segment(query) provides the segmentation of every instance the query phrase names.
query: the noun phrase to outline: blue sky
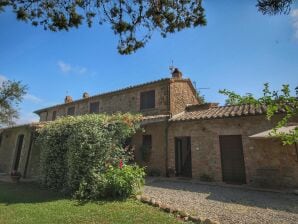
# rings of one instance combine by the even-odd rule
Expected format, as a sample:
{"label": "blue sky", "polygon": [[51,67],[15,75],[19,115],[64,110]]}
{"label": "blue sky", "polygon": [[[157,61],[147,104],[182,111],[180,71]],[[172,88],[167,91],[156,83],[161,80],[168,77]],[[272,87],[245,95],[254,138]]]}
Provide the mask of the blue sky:
{"label": "blue sky", "polygon": [[0,13],[0,79],[9,79],[20,80],[29,87],[29,92],[21,106],[21,117],[18,123],[36,120],[37,116],[33,115],[31,111],[62,102],[67,93],[75,99],[81,98],[84,91],[94,94],[113,90],[128,86],[162,78],[169,77],[169,67],[172,61],[183,72],[184,76],[196,81],[197,87],[211,89],[201,89],[207,101],[224,103],[224,97],[218,94],[218,90],[226,88],[243,94],[250,92],[260,96],[264,82],[269,82],[273,89],[279,89],[283,83],[288,83],[293,87],[298,85],[298,6],[296,2],[290,15],[270,16],[264,16],[257,12],[254,1],[225,1],[208,1],[204,3],[208,22],[207,27],[190,29],[171,35],[164,40],[157,32],[145,48],[132,55],[124,56],[118,54],[116,48],[118,39],[107,26],[100,26],[95,23],[91,29],[84,27],[67,32],[59,32],[55,33],[38,28],[33,27],[29,24],[16,21],[15,15],[9,12]]}

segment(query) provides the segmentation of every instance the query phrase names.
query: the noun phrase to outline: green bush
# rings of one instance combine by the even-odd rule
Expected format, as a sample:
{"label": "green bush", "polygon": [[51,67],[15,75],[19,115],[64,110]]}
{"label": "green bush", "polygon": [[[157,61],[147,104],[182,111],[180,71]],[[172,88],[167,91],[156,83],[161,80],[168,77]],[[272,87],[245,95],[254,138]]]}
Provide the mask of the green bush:
{"label": "green bush", "polygon": [[[74,117],[65,117],[49,123],[40,129],[37,141],[41,147],[41,180],[42,184],[49,188],[72,195],[81,199],[95,199],[107,196],[107,191],[105,186],[110,186],[106,177],[110,172],[111,167],[118,167],[121,159],[126,165],[132,156],[132,152],[127,151],[125,147],[123,146],[127,138],[131,137],[139,127],[140,116],[128,114],[122,114],[108,115],[102,114],[100,115],[86,115]],[[131,181],[130,184],[135,184]]]}
{"label": "green bush", "polygon": [[106,174],[107,182],[106,191],[108,196],[113,197],[127,197],[138,192],[136,192],[144,183],[144,179],[145,173],[143,168],[139,168],[138,166],[134,166],[126,165],[128,166],[123,166],[123,168],[115,167],[117,168],[111,167],[109,168]]}

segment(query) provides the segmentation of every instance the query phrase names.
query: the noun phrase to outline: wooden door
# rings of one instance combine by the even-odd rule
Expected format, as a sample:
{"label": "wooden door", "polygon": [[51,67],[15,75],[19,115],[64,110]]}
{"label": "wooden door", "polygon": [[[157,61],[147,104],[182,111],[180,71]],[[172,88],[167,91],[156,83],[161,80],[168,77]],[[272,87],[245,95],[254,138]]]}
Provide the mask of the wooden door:
{"label": "wooden door", "polygon": [[192,167],[191,148],[191,141],[190,137],[179,137],[175,138],[175,164],[176,176],[191,177],[192,177]]}
{"label": "wooden door", "polygon": [[243,152],[242,139],[241,135],[222,135],[224,136],[219,136],[221,155],[223,181],[229,183],[242,184],[246,183],[245,170],[244,159]]}

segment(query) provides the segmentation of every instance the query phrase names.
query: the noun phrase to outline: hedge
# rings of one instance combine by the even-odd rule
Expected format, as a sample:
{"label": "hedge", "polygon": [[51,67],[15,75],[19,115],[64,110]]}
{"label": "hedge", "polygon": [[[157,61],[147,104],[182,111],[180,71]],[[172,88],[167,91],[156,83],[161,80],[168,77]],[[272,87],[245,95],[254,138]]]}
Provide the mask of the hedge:
{"label": "hedge", "polygon": [[132,136],[140,127],[139,123],[141,116],[128,114],[122,114],[108,115],[104,114],[96,115],[87,115],[72,117],[70,116],[61,118],[46,125],[38,130],[39,134],[37,138],[37,142],[41,147],[41,183],[45,186],[52,189],[75,197],[79,199],[95,199],[112,196],[117,197],[127,197],[133,193],[143,183],[144,175],[144,170],[136,165],[128,165],[133,156],[131,151],[125,145],[126,140]]}

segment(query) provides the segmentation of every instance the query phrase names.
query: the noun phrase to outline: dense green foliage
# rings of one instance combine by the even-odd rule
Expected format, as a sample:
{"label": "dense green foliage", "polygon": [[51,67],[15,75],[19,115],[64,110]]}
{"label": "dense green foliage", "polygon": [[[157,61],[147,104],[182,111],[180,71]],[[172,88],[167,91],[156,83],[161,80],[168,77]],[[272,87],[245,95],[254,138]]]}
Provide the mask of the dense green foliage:
{"label": "dense green foliage", "polygon": [[148,224],[157,223],[168,224],[181,223],[173,216],[167,213],[161,212],[158,209],[133,199],[117,201],[109,200],[103,200],[96,202],[79,203],[75,200],[71,200],[53,192],[43,189],[41,189],[39,185],[31,183],[22,183],[16,184],[0,182],[0,224],[63,224],[93,224],[97,223],[108,224],[115,224],[119,223],[124,224],[133,224],[137,223]]}
{"label": "dense green foliage", "polygon": [[229,98],[225,101],[227,105],[236,105],[247,104],[262,105],[266,105],[267,112],[267,118],[270,120],[277,112],[282,111],[285,115],[278,123],[274,130],[272,134],[277,136],[281,138],[284,144],[294,144],[298,142],[298,128],[297,128],[288,134],[278,132],[277,129],[281,127],[286,126],[293,117],[298,115],[298,87],[296,87],[296,95],[292,97],[289,85],[283,85],[281,91],[270,91],[268,83],[265,83],[263,91],[263,96],[259,98],[255,98],[251,93],[245,94],[247,95],[242,96],[232,91],[225,90],[221,90],[218,92],[225,95]]}
{"label": "dense green foliage", "polygon": [[22,100],[27,91],[27,87],[21,84],[21,82],[17,81],[3,80],[5,81],[0,82],[0,127],[4,125],[10,125],[14,124],[14,120],[18,118],[19,115],[18,110],[18,106],[19,104]]}
{"label": "dense green foliage", "polygon": [[110,167],[107,172],[106,174],[107,182],[107,194],[105,194],[114,198],[121,197],[127,197],[135,193],[133,189],[139,189],[144,183],[144,174],[145,176],[144,170],[139,168],[136,166],[130,166],[124,165],[123,168],[115,167],[117,168]]}
{"label": "dense green foliage", "polygon": [[[120,187],[117,182],[115,191],[119,192],[122,190],[123,194],[117,193],[117,196],[125,197],[134,192],[135,188],[142,184],[144,173],[143,169],[133,166],[126,165],[121,168],[119,166],[120,162],[126,164],[132,159],[132,152],[124,144],[127,138],[131,137],[139,127],[140,116],[136,116],[129,114],[103,115],[97,115],[93,114],[74,117],[65,117],[49,123],[39,130],[39,134],[37,141],[41,147],[41,181],[44,186],[74,196],[79,199],[96,199],[115,195],[109,193],[112,186],[108,177],[120,178],[124,179]],[[130,176],[130,180],[124,176]],[[127,189],[118,189],[122,187]]]}

